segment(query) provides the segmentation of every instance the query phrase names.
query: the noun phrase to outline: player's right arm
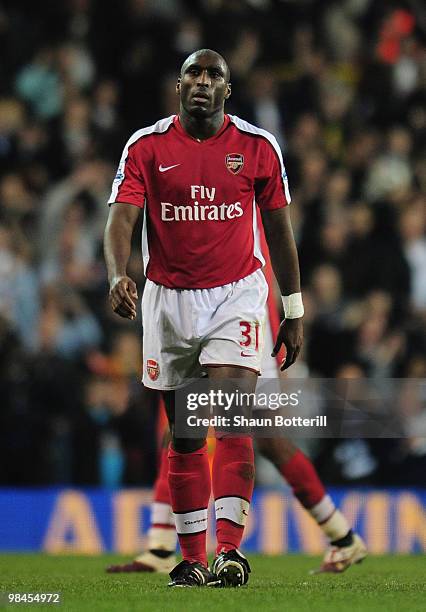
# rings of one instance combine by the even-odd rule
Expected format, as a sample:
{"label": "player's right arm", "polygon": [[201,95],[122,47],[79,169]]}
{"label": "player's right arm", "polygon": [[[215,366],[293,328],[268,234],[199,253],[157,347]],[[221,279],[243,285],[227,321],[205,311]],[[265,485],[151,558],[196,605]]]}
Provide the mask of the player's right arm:
{"label": "player's right arm", "polygon": [[136,319],[136,302],[138,298],[136,284],[127,274],[127,266],[131,251],[131,242],[133,230],[140,213],[140,208],[131,204],[116,202],[110,206],[109,214],[104,235],[104,254],[107,268],[110,287],[109,296],[110,303],[114,312],[121,316],[132,320]]}

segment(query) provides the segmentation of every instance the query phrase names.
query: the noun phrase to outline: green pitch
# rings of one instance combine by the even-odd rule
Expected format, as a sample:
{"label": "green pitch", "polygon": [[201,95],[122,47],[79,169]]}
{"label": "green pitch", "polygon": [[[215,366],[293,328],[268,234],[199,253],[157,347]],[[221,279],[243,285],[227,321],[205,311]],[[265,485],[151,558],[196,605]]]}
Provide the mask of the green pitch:
{"label": "green pitch", "polygon": [[[155,612],[263,612],[267,611],[346,612],[373,610],[418,612],[426,610],[426,556],[390,556],[369,558],[362,564],[352,568],[342,575],[308,575],[308,570],[319,565],[319,559],[300,555],[273,557],[251,555],[252,574],[248,585],[239,589],[167,589],[167,576],[147,574],[105,574],[105,565],[129,559],[111,555],[95,557],[53,556],[38,554],[0,555],[0,592],[61,593],[60,611]],[[55,605],[18,604],[8,605],[2,609],[58,609]]]}

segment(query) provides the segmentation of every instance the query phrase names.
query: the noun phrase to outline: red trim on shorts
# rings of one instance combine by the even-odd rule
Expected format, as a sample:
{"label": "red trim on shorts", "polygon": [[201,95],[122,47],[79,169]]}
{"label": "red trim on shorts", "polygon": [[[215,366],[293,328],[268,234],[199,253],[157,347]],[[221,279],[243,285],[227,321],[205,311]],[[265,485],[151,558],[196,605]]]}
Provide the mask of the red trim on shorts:
{"label": "red trim on shorts", "polygon": [[215,368],[222,367],[234,367],[248,370],[260,375],[260,370],[246,366],[241,365],[237,364],[201,364],[202,367],[211,367]]}

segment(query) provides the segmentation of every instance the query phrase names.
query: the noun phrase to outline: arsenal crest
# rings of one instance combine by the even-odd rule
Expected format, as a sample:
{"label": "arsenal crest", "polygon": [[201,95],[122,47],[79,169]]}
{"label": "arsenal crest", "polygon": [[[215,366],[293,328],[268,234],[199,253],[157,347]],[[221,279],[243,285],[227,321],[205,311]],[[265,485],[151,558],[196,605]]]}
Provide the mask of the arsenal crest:
{"label": "arsenal crest", "polygon": [[154,381],[158,379],[160,371],[158,362],[156,360],[152,359],[147,359],[146,368],[147,366],[147,372],[151,380]]}
{"label": "arsenal crest", "polygon": [[225,160],[225,164],[227,168],[231,173],[235,175],[239,173],[242,169],[244,164],[244,155],[236,153],[230,153],[232,154],[227,154]]}

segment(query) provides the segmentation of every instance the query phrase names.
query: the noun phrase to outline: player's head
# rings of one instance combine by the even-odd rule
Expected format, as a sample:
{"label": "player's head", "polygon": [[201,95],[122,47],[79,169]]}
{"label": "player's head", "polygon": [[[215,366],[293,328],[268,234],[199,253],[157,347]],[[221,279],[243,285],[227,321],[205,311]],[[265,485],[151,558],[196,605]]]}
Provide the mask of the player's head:
{"label": "player's head", "polygon": [[201,49],[191,54],[184,62],[181,68],[180,78],[177,83],[176,90],[180,98],[181,106],[188,114],[199,117],[208,117],[223,109],[225,100],[231,95],[230,73],[229,68],[224,58],[218,52],[208,49]]}

